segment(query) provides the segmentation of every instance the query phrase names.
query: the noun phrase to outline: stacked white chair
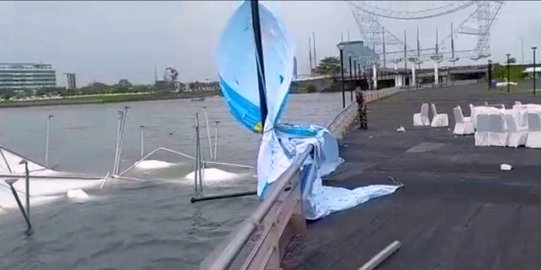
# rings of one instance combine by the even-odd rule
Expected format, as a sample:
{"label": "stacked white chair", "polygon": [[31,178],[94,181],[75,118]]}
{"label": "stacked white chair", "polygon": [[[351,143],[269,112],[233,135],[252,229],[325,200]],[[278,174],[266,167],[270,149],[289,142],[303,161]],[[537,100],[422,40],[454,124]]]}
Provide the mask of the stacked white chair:
{"label": "stacked white chair", "polygon": [[438,114],[436,108],[435,104],[432,103],[431,105],[431,109],[433,114],[433,118],[431,124],[432,127],[446,127],[449,125],[448,116],[446,113]]}
{"label": "stacked white chair", "polygon": [[453,108],[453,111],[455,119],[455,125],[454,129],[453,134],[460,135],[466,135],[473,134],[474,132],[473,121],[472,123],[471,118],[466,119],[463,115],[462,111],[459,105],[458,107]]}
{"label": "stacked white chair", "polygon": [[519,125],[512,114],[506,114],[505,117],[506,122],[507,126],[508,135],[507,136],[506,146],[510,147],[514,147],[516,148],[518,147],[526,144],[526,142],[528,134],[528,127]]}
{"label": "stacked white chair", "polygon": [[507,128],[505,123],[504,114],[500,113],[501,114],[491,114],[489,124],[490,122],[489,144],[492,146],[502,146],[502,147],[506,146],[507,138],[508,134],[507,132]]}
{"label": "stacked white chair", "polygon": [[420,113],[415,113],[413,116],[413,126],[428,126],[430,125],[429,114],[429,107],[427,103],[423,103],[421,107]]}
{"label": "stacked white chair", "polygon": [[528,133],[526,143],[526,147],[531,148],[541,148],[541,120],[540,113],[538,112],[530,112],[532,113],[528,113]]}

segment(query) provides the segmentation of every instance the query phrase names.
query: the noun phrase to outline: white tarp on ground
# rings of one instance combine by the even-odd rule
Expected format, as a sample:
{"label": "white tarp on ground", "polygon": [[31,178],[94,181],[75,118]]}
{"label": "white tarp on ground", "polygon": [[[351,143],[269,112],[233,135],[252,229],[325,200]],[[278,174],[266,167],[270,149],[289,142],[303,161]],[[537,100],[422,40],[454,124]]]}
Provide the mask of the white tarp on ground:
{"label": "white tarp on ground", "polygon": [[[297,127],[283,129],[279,127],[265,134],[260,150],[258,161],[258,195],[264,195],[274,180],[288,168],[298,155],[304,152],[311,143],[314,147],[314,151],[304,165],[301,175],[302,198],[305,218],[311,220],[322,218],[334,212],[344,210],[365,202],[371,199],[393,193],[400,186],[390,185],[373,185],[357,188],[352,190],[340,187],[324,186],[322,178],[335,170],[343,161],[339,156],[338,143],[336,137],[326,129],[316,126],[311,126],[307,128]],[[308,135],[309,131],[313,134]]]}

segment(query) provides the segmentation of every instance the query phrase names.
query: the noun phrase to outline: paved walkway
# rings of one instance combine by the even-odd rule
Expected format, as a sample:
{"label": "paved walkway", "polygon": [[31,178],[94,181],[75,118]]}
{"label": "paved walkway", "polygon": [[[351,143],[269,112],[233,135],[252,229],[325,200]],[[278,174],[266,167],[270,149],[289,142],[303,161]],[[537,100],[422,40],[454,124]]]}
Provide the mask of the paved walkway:
{"label": "paved walkway", "polygon": [[[368,106],[369,131],[355,130],[346,137],[341,154],[347,162],[326,183],[350,188],[376,183],[391,183],[387,177],[392,176],[404,183],[405,187],[396,193],[310,223],[308,233],[291,244],[285,260],[285,269],[357,269],[383,248],[396,239],[402,242],[401,249],[377,269],[541,269],[541,181],[541,149],[486,147],[474,147],[474,136],[458,137],[452,136],[452,128],[412,128],[412,113],[418,112],[422,102],[435,102],[439,112],[449,114],[450,124],[455,124],[451,108],[460,103],[465,114],[469,114],[468,103],[481,104],[486,100],[490,103],[503,103],[508,107],[516,101],[541,103],[541,97],[497,95],[487,93],[484,85],[477,85],[398,94]],[[514,168],[509,172],[500,171],[500,163],[510,163]],[[395,132],[401,124],[407,129],[405,133]]]}

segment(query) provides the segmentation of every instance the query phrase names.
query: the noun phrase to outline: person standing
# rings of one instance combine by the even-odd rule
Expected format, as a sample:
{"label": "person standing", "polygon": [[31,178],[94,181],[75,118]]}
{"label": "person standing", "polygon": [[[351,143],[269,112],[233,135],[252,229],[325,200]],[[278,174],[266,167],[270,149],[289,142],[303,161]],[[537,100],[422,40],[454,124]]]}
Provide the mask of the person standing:
{"label": "person standing", "polygon": [[356,100],[358,104],[358,110],[359,120],[360,124],[359,129],[367,129],[367,119],[366,106],[366,102],[364,96],[364,90],[363,92],[359,86],[356,91]]}

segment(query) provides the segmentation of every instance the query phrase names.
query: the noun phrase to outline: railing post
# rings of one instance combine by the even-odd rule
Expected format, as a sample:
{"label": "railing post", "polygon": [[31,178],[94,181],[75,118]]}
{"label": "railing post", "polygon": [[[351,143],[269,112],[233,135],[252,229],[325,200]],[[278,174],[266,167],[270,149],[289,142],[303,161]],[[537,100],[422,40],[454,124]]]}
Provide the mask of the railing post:
{"label": "railing post", "polygon": [[19,179],[6,179],[5,182],[9,185],[13,195],[20,210],[24,218],[27,225],[27,229],[26,234],[28,235],[32,233],[32,227],[29,216],[27,212],[27,210],[25,210],[13,185]]}
{"label": "railing post", "polygon": [[28,161],[24,160],[23,160],[18,164],[24,164],[25,168],[25,188],[26,208],[26,212],[28,216],[29,219],[30,215],[30,178],[29,174]]}
{"label": "railing post", "polygon": [[214,160],[217,160],[217,156],[218,142],[218,126],[220,122],[221,121],[215,121],[215,135],[214,152]]}
{"label": "railing post", "polygon": [[144,155],[144,125],[141,125],[140,128],[140,157],[142,158]]}
{"label": "railing post", "polygon": [[198,197],[199,195],[199,179],[200,173],[199,175],[200,167],[200,162],[199,135],[199,115],[197,112],[195,118],[195,123],[194,127],[195,129],[195,150],[194,157],[195,155],[194,164],[194,188],[195,196]]}
{"label": "railing post", "polygon": [[45,155],[45,166],[49,167],[49,147],[50,129],[50,124],[51,120],[53,117],[53,115],[49,115],[47,120],[46,131],[46,138]]}

